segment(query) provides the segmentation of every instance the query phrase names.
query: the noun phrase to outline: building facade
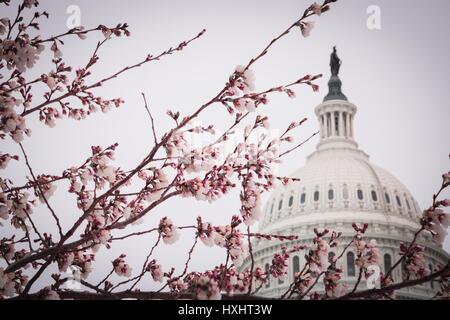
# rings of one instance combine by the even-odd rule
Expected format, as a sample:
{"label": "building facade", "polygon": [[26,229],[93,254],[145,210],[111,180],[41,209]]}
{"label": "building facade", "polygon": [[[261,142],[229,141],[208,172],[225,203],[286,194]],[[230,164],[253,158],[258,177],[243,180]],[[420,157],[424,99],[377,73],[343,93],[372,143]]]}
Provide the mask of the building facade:
{"label": "building facade", "polygon": [[[294,172],[290,177],[301,178],[300,182],[291,183],[287,186],[281,186],[272,193],[264,209],[264,218],[260,224],[260,233],[269,234],[297,235],[300,239],[288,242],[269,241],[262,239],[254,241],[252,245],[255,265],[267,270],[274,255],[280,252],[282,246],[291,247],[297,245],[310,244],[315,236],[313,228],[335,230],[342,233],[340,245],[332,250],[334,254],[340,254],[355,234],[351,223],[368,223],[369,227],[364,237],[368,239],[375,239],[381,252],[381,271],[385,272],[398,260],[400,243],[412,240],[414,234],[420,227],[419,222],[422,212],[417,202],[409,191],[400,181],[387,171],[371,163],[367,154],[359,148],[355,138],[353,125],[358,107],[349,102],[341,89],[342,84],[339,75],[340,61],[335,50],[331,56],[331,69],[332,75],[328,83],[329,91],[323,102],[314,109],[320,126],[320,140],[314,152],[308,156],[305,166]],[[295,254],[291,254],[288,273],[284,280],[272,278],[258,293],[267,297],[280,297],[294,280],[294,274],[300,271],[305,261],[305,251]],[[447,263],[449,256],[442,248],[433,242],[428,233],[423,233],[418,242],[425,247],[425,255],[430,269]],[[336,265],[344,270],[342,281],[352,288],[357,280],[358,270],[354,263],[356,256],[351,247]],[[397,299],[422,299],[433,296],[437,291],[438,285],[433,282],[422,285],[397,291]],[[393,275],[395,282],[402,281],[402,268],[397,267]],[[319,281],[314,291],[324,292],[323,283]],[[250,266],[250,258],[244,260],[243,270]],[[364,280],[359,285],[360,290],[368,289]]]}

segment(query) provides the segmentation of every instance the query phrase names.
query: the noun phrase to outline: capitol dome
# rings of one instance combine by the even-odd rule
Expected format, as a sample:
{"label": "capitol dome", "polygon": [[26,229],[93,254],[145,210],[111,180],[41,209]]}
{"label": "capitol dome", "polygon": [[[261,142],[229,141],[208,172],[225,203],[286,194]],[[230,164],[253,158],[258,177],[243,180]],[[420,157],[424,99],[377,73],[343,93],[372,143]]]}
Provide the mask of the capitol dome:
{"label": "capitol dome", "polygon": [[[320,140],[315,151],[307,157],[306,165],[288,176],[301,180],[278,188],[272,193],[264,208],[264,217],[259,227],[259,232],[265,234],[296,235],[299,239],[283,243],[259,239],[252,242],[255,265],[267,270],[275,253],[279,253],[282,246],[292,247],[298,245],[310,243],[315,236],[313,228],[334,230],[342,233],[340,246],[332,249],[334,254],[341,253],[347,243],[351,241],[354,234],[352,223],[368,223],[369,227],[365,235],[367,239],[375,239],[381,252],[381,271],[385,272],[398,260],[400,243],[412,240],[415,232],[420,228],[419,221],[421,214],[421,209],[409,190],[396,178],[387,171],[371,163],[367,154],[360,149],[354,138],[353,124],[357,110],[356,106],[348,101],[341,89],[342,83],[338,76],[340,62],[337,71],[332,69],[332,75],[328,84],[329,92],[322,103],[314,109],[320,125]],[[272,279],[258,293],[268,297],[280,297],[288,288],[294,277],[294,273],[299,272],[305,262],[304,251],[290,257],[288,274],[284,280]],[[449,258],[447,253],[439,246],[432,241],[428,234],[422,234],[418,242],[425,247],[425,255],[430,268],[446,264]],[[397,291],[397,297],[405,299],[421,299],[432,296],[438,291],[438,285],[428,283],[418,286]],[[344,270],[342,281],[351,287],[356,283],[357,275],[354,264],[356,254],[350,249],[336,265]],[[395,282],[402,281],[402,267],[397,267],[393,274]],[[314,291],[323,292],[323,285],[319,281]],[[248,257],[244,262],[243,269],[247,268],[251,263]],[[363,280],[358,288],[367,289]]]}

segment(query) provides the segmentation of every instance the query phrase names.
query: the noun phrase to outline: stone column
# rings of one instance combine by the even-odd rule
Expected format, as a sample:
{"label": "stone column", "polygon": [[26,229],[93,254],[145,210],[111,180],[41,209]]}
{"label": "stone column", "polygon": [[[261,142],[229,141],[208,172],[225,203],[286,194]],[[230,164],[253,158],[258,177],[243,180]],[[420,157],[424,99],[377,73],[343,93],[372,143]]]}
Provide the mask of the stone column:
{"label": "stone column", "polygon": [[351,115],[350,118],[350,135],[353,139],[354,138],[353,131],[353,115]]}
{"label": "stone column", "polygon": [[327,138],[330,137],[330,132],[331,124],[329,120],[330,120],[330,113],[325,113],[325,117],[326,131],[326,136]]}
{"label": "stone column", "polygon": [[331,128],[331,136],[335,136],[335,129],[336,131],[335,125],[335,121],[334,116],[335,116],[334,112],[330,112]]}
{"label": "stone column", "polygon": [[325,126],[324,119],[325,117],[322,113],[320,116],[320,125],[321,135],[322,139],[325,138],[326,134],[325,130]]}
{"label": "stone column", "polygon": [[350,115],[348,111],[346,114],[346,136],[349,137],[350,137]]}
{"label": "stone column", "polygon": [[344,136],[344,132],[343,119],[343,112],[341,111],[339,111],[339,136]]}

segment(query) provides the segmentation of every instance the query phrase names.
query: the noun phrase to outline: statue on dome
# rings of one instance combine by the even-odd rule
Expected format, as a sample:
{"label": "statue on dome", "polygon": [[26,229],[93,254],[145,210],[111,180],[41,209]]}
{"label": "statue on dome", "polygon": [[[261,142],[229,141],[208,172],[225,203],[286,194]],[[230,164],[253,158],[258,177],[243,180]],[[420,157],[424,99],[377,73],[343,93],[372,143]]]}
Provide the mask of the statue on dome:
{"label": "statue on dome", "polygon": [[331,70],[332,76],[338,76],[340,67],[341,65],[341,61],[337,55],[336,45],[333,48],[333,53],[331,54],[330,63]]}

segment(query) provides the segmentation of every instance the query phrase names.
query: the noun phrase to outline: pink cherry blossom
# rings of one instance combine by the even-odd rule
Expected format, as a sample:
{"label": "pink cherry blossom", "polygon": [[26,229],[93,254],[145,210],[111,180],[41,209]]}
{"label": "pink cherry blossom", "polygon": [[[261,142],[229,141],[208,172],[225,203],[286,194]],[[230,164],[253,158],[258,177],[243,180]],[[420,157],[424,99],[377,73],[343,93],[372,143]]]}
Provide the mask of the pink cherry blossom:
{"label": "pink cherry blossom", "polygon": [[151,273],[151,275],[154,281],[158,282],[162,282],[164,277],[164,274],[162,270],[161,265],[155,260],[153,260],[147,265],[146,270]]}
{"label": "pink cherry blossom", "polygon": [[309,37],[310,34],[312,29],[314,28],[315,23],[312,21],[308,21],[310,22],[301,22],[300,25],[301,32],[304,38],[305,37]]}
{"label": "pink cherry blossom", "polygon": [[317,4],[319,3],[314,2],[311,6],[311,10],[317,15],[320,16],[322,12],[321,5]]}
{"label": "pink cherry blossom", "polygon": [[179,233],[177,228],[172,222],[170,218],[166,217],[165,217],[160,220],[159,227],[159,231],[165,244],[172,244],[176,242],[179,238]]}
{"label": "pink cherry blossom", "polygon": [[9,154],[4,154],[0,153],[0,169],[5,169],[7,167],[8,163],[10,160],[14,160],[18,161],[19,159],[19,157],[17,156],[13,156]]}
{"label": "pink cherry blossom", "polygon": [[113,264],[114,270],[118,276],[130,277],[131,276],[132,268],[126,263],[124,259],[127,256],[123,254],[121,255],[113,261]]}

